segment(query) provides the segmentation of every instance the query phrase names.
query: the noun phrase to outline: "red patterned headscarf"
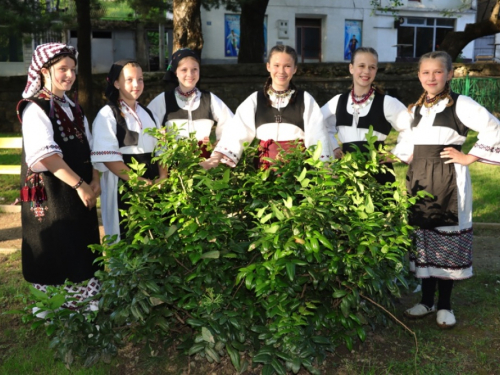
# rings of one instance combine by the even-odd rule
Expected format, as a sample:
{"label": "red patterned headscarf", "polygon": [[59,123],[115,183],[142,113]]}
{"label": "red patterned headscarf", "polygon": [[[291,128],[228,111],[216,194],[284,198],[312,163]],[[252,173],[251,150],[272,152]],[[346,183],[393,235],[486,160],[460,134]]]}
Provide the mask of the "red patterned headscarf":
{"label": "red patterned headscarf", "polygon": [[60,43],[47,43],[38,46],[33,53],[31,65],[28,70],[27,84],[23,93],[22,94],[23,98],[29,98],[38,92],[41,88],[41,69],[47,62],[60,55],[65,54],[74,56],[77,60],[78,53],[74,47]]}

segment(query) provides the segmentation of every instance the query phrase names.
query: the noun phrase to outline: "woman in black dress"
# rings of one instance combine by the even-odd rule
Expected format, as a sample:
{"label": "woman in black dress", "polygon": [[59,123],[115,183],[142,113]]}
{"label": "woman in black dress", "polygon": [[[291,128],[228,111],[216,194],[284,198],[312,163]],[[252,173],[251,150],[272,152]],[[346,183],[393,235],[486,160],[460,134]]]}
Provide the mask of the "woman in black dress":
{"label": "woman in black dress", "polygon": [[[100,267],[93,262],[99,254],[93,253],[87,246],[100,243],[96,204],[97,197],[100,193],[99,175],[90,162],[91,141],[88,123],[80,107],[66,96],[65,92],[71,88],[75,80],[77,51],[72,47],[59,43],[48,43],[36,47],[28,73],[28,82],[17,108],[19,118],[22,123],[23,141],[23,159],[21,175],[22,227],[22,265],[24,278],[38,289],[44,291],[47,285],[63,285],[67,280],[75,284],[65,288],[81,301],[93,296],[99,291],[100,285],[94,274]],[[76,302],[66,302],[65,307],[77,308]],[[97,301],[86,307],[92,310],[97,309]],[[40,312],[37,316],[44,318],[48,312]]]}

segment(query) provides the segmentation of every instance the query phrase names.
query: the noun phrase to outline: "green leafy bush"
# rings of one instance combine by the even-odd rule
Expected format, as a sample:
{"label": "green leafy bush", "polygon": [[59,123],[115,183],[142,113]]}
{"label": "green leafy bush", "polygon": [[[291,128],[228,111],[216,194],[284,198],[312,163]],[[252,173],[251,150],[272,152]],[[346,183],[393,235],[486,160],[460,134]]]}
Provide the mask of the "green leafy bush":
{"label": "green leafy bush", "polygon": [[374,150],[374,137],[369,134],[370,149],[364,153],[352,153],[327,165],[320,161],[320,148],[302,149],[300,145],[277,161],[267,171],[257,170],[253,165],[258,148],[250,146],[236,168],[231,169],[223,165],[206,172],[199,166],[198,147],[194,139],[175,140],[174,135],[157,133],[163,153],[158,159],[169,167],[169,178],[156,185],[146,186],[136,179],[142,174],[144,166],[135,162],[126,197],[132,208],[126,213],[127,239],[117,242],[110,238],[101,246],[96,246],[106,269],[98,274],[103,284],[99,314],[117,331],[116,346],[123,337],[151,347],[169,340],[182,341],[178,347],[190,355],[198,355],[217,362],[227,355],[238,372],[242,372],[250,365],[263,364],[263,374],[297,372],[303,367],[316,374],[315,364],[322,362],[327,352],[343,344],[351,349],[355,340],[365,340],[365,330],[376,323],[385,323],[386,314],[365,298],[389,308],[401,285],[406,287],[404,258],[411,245],[411,228],[407,224],[407,210],[414,198],[408,199],[396,185],[380,186],[370,174],[380,170],[390,173],[380,161],[387,156],[384,150]]}

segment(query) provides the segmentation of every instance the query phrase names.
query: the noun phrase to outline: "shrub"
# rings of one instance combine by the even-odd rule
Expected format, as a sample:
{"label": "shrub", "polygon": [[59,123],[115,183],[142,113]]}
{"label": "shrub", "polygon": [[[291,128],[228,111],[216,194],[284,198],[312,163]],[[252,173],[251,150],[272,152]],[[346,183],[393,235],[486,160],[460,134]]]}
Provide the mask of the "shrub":
{"label": "shrub", "polygon": [[284,155],[265,171],[256,169],[253,162],[258,149],[251,145],[235,169],[222,165],[207,172],[200,167],[197,144],[193,139],[175,140],[174,135],[157,133],[163,154],[157,160],[169,166],[169,177],[157,185],[146,186],[138,181],[144,166],[136,163],[131,166],[134,171],[125,198],[132,206],[126,214],[127,238],[114,244],[112,238],[94,249],[101,251],[106,270],[97,274],[103,283],[99,314],[108,317],[111,325],[127,338],[151,347],[168,339],[182,341],[178,347],[190,355],[196,354],[216,363],[227,354],[238,372],[244,371],[251,362],[263,365],[263,374],[298,372],[301,366],[316,374],[315,364],[323,361],[327,353],[343,343],[352,349],[354,340],[364,340],[366,328],[385,321],[384,312],[362,298],[366,297],[382,306],[390,307],[401,285],[406,286],[404,257],[411,244],[407,210],[411,202],[396,184],[380,186],[370,174],[380,171],[390,172],[380,161],[387,156],[385,151],[373,148],[374,137],[369,134],[369,151],[352,153],[327,165],[320,161],[321,147],[304,150],[298,144],[294,151]]}

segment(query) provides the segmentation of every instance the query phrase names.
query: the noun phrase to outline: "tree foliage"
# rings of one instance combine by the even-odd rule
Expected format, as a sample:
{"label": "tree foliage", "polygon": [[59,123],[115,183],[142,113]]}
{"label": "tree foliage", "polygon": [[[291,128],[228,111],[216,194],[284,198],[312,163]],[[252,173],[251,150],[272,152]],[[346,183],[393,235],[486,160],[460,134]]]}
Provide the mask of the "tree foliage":
{"label": "tree foliage", "polygon": [[30,0],[0,0],[0,7],[2,10],[0,13],[0,25],[2,25],[2,31],[7,31],[16,34],[40,34],[51,29],[62,30],[62,24],[52,22],[60,20],[65,15],[57,9],[54,11],[48,11],[46,1]]}
{"label": "tree foliage", "polygon": [[72,312],[71,320],[57,318],[59,314],[67,314],[54,301],[55,294],[42,301],[35,296],[39,307],[49,310],[56,327],[51,329],[53,344],[62,360],[79,356],[91,362],[114,353],[117,346],[128,340],[148,346],[148,352],[155,352],[162,343],[174,341],[179,350],[217,362],[227,355],[238,373],[244,372],[250,358],[254,366],[261,364],[263,373],[296,373],[303,367],[312,373],[317,373],[314,364],[322,362],[327,354],[342,344],[351,349],[356,340],[364,340],[367,329],[386,321],[385,314],[367,299],[389,309],[401,286],[406,286],[404,258],[410,246],[410,228],[406,221],[409,202],[396,186],[380,186],[370,173],[388,169],[379,162],[387,155],[374,149],[375,136],[368,137],[371,145],[367,153],[354,153],[327,165],[320,161],[321,148],[304,150],[298,144],[295,151],[285,155],[266,171],[254,169],[257,147],[249,147],[237,167],[232,169],[222,166],[206,172],[199,167],[199,149],[195,139],[176,140],[173,134],[158,135],[163,153],[158,159],[170,166],[169,178],[156,185],[148,187],[138,180],[145,166],[135,162],[125,199],[132,205],[126,214],[127,228],[126,240],[114,243],[112,239],[94,249],[101,252],[106,271],[98,273],[102,283],[99,313],[86,315],[85,311]]}

